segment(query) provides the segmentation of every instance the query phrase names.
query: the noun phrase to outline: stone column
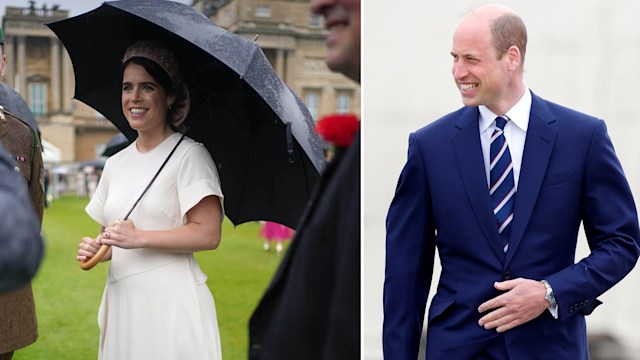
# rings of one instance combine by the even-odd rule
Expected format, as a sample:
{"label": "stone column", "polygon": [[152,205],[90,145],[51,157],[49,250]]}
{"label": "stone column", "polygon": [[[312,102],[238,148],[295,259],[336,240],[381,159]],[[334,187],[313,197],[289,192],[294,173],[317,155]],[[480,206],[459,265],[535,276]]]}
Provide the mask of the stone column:
{"label": "stone column", "polygon": [[60,94],[61,90],[60,81],[61,77],[60,70],[60,47],[59,40],[54,37],[50,37],[50,43],[51,77],[50,90],[50,94],[51,104],[50,111],[55,113],[62,110],[60,99]]}
{"label": "stone column", "polygon": [[3,80],[6,84],[12,87],[15,87],[15,69],[16,59],[14,41],[14,37],[11,35],[6,35],[5,33],[4,53],[6,56],[6,62],[4,75]]}
{"label": "stone column", "polygon": [[17,72],[18,78],[15,85],[14,84],[15,88],[23,97],[28,98],[27,90],[26,85],[26,78],[27,74],[26,67],[26,36],[18,35],[17,38],[17,55],[16,60]]}
{"label": "stone column", "polygon": [[63,64],[62,69],[63,73],[62,96],[62,109],[61,109],[64,113],[69,114],[72,112],[72,99],[74,95],[74,79],[73,68],[71,60],[66,50],[62,51],[62,62]]}

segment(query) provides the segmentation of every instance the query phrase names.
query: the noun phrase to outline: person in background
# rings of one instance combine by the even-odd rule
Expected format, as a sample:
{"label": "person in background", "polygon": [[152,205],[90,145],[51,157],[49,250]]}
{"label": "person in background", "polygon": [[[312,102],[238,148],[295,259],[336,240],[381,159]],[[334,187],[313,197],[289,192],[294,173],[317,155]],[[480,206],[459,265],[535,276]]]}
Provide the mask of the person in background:
{"label": "person in background", "polygon": [[[322,359],[360,359],[360,248],[361,244],[360,199],[360,134],[352,134],[350,146],[337,154],[329,163],[323,175],[321,183],[300,222],[295,236],[269,286],[251,317],[249,327],[249,358],[253,360]],[[311,0],[312,11],[324,17],[326,26],[330,33],[326,41],[327,49],[326,63],[331,70],[340,72],[355,81],[360,82],[360,0]]]}
{"label": "person in background", "polygon": [[[0,141],[9,153],[16,170],[22,179],[22,183],[27,186],[33,209],[39,221],[37,228],[39,233],[42,220],[44,204],[44,178],[41,142],[38,131],[19,118],[5,110],[0,110]],[[20,349],[35,342],[38,336],[35,303],[31,284],[26,284],[21,287],[10,292],[0,294],[0,360],[11,359],[15,350]],[[0,77],[4,76],[4,70],[6,63],[6,57],[4,53],[4,40],[2,31],[0,28]],[[4,104],[0,103],[0,108],[4,108]],[[40,235],[35,238],[40,240]]]}
{"label": "person in background", "polygon": [[294,234],[293,230],[284,225],[268,221],[265,221],[262,226],[259,232],[259,236],[265,239],[265,243],[263,245],[264,251],[270,251],[271,248],[274,242],[275,244],[276,254],[279,255],[283,252],[284,246],[284,242],[290,240]]}
{"label": "person in background", "polygon": [[49,205],[49,187],[51,179],[51,173],[45,167],[44,174],[44,178],[43,182],[44,186],[44,205],[46,209]]}
{"label": "person in background", "polygon": [[[547,101],[530,91],[523,77],[527,38],[526,28],[520,16],[506,7],[493,4],[474,9],[463,18],[454,32],[452,50],[452,75],[465,106],[410,134],[407,163],[402,171],[387,217],[386,262],[384,293],[383,347],[385,359],[417,359],[426,306],[433,274],[436,249],[441,263],[441,274],[427,316],[426,359],[532,359],[585,360],[589,358],[585,317],[600,304],[598,297],[626,276],[636,264],[639,254],[640,231],[633,195],[602,120]],[[588,256],[576,262],[576,244],[582,224],[590,249]]]}

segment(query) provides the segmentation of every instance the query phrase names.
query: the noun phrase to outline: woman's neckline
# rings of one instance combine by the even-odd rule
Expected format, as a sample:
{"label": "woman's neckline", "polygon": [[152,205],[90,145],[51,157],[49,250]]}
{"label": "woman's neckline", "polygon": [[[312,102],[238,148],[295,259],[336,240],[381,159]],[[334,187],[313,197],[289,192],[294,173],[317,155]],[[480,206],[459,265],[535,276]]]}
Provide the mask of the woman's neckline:
{"label": "woman's neckline", "polygon": [[145,155],[150,154],[154,152],[158,149],[162,147],[163,145],[164,144],[168,142],[168,140],[177,135],[183,135],[177,132],[171,132],[170,134],[161,141],[155,146],[154,147],[144,151],[141,151],[139,147],[138,146],[138,139],[136,139],[136,143],[134,145],[136,152],[141,155]]}

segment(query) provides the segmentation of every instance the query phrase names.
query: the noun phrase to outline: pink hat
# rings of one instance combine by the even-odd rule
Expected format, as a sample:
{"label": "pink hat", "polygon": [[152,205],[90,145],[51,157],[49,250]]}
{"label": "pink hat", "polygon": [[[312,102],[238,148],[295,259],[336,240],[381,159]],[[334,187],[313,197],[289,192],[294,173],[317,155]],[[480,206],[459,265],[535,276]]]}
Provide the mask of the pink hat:
{"label": "pink hat", "polygon": [[188,88],[181,76],[179,64],[174,54],[167,46],[160,42],[155,40],[142,40],[134,43],[126,50],[122,60],[123,64],[132,58],[139,57],[148,59],[159,65],[168,75],[177,88],[176,99],[173,105],[169,108],[168,119],[177,129],[183,132],[186,130],[184,122],[189,112],[190,106],[190,98]]}

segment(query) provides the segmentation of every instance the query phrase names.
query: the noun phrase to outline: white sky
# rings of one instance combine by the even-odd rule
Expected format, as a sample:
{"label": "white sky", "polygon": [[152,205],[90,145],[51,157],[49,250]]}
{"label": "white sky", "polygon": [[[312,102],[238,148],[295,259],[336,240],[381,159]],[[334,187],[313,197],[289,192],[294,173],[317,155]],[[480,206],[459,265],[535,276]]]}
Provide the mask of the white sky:
{"label": "white sky", "polygon": [[[78,15],[94,9],[101,5],[105,1],[101,0],[36,0],[36,8],[42,8],[42,4],[46,4],[49,9],[54,4],[59,4],[61,10],[70,10],[70,16]],[[23,7],[29,7],[29,0],[0,0],[0,17],[4,16],[6,7],[10,6]],[[183,3],[191,5],[192,0],[173,0]]]}

